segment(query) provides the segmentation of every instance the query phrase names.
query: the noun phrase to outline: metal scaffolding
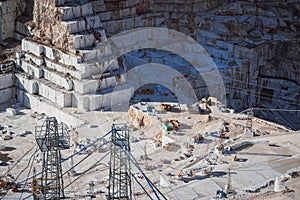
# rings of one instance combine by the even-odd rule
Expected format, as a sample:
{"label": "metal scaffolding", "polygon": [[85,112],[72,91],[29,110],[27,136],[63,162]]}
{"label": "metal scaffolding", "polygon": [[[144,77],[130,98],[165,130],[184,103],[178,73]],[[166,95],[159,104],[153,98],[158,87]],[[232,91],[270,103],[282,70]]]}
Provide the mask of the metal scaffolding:
{"label": "metal scaffolding", "polygon": [[61,155],[60,151],[69,148],[70,144],[70,137],[68,133],[68,128],[64,123],[59,124],[54,116],[49,118],[47,118],[43,125],[35,127],[35,138],[38,145],[40,149],[43,153],[43,157],[42,174],[40,186],[40,199],[60,199],[65,197],[64,190],[63,180],[62,176]]}
{"label": "metal scaffolding", "polygon": [[109,186],[108,199],[114,199],[131,200],[132,198],[131,178],[130,159],[128,152],[130,152],[129,131],[129,127],[125,124],[121,124],[112,126],[111,147],[110,161],[109,182]]}

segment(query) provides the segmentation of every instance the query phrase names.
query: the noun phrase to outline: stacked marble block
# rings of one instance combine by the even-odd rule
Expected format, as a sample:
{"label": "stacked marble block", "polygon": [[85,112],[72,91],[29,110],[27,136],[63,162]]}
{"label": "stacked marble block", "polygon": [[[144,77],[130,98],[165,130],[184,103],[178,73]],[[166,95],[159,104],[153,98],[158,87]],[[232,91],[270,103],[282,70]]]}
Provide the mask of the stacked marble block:
{"label": "stacked marble block", "polygon": [[[22,53],[18,55],[17,63],[23,70],[25,74],[18,74],[17,77],[21,89],[18,94],[18,99],[24,102],[24,96],[29,95],[41,98],[60,107],[75,107],[86,110],[94,110],[106,106],[111,106],[110,93],[99,93],[99,91],[108,89],[125,82],[124,75],[120,74],[108,76],[100,80],[101,74],[107,72],[118,71],[119,67],[117,61],[111,54],[110,46],[101,44],[107,42],[105,33],[102,27],[99,16],[94,16],[92,12],[92,4],[87,2],[82,1],[78,4],[71,1],[60,1],[58,7],[63,14],[63,20],[61,23],[65,25],[70,32],[70,36],[74,39],[74,48],[67,52],[33,39],[22,39]],[[95,38],[95,30],[101,38]]]}
{"label": "stacked marble block", "polygon": [[[140,0],[127,0],[120,3],[116,2],[113,4],[117,4],[116,7],[110,5],[102,0],[92,1],[94,11],[96,15],[100,16],[103,26],[106,32],[110,36],[119,33],[123,31],[130,30],[137,28],[146,27],[158,27],[161,22],[165,20],[165,17],[160,13],[152,12],[150,11],[152,6],[147,0],[142,1]],[[146,4],[143,6],[148,10],[139,10],[139,8],[142,4]]]}
{"label": "stacked marble block", "polygon": [[82,3],[82,5],[78,5],[77,3],[68,2],[62,5],[58,5],[59,10],[62,14],[62,23],[68,30],[72,39],[73,39],[74,49],[83,49],[95,45],[96,40],[95,35],[99,35],[100,40],[105,40],[106,36],[99,16],[93,15],[93,10],[92,3]]}

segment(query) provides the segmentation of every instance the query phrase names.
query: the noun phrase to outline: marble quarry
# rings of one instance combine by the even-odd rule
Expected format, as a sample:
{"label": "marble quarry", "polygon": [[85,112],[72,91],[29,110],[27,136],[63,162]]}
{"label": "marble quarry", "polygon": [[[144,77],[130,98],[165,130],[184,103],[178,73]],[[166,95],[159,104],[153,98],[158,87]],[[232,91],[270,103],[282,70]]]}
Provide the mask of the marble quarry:
{"label": "marble quarry", "polygon": [[[190,84],[198,99],[210,96],[208,85],[213,84],[220,92],[218,84],[224,84],[225,89],[220,98],[226,99],[226,106],[240,111],[252,107],[278,108],[291,110],[300,108],[300,69],[299,65],[300,51],[299,35],[300,29],[300,4],[298,0],[283,0],[274,2],[265,0],[238,1],[230,0],[195,0],[191,1],[167,0],[13,0],[0,2],[1,11],[0,15],[1,19],[0,41],[7,47],[9,38],[13,37],[22,42],[13,59],[17,70],[11,73],[0,75],[0,103],[7,102],[12,99],[29,108],[40,113],[59,112],[64,108],[75,108],[86,111],[91,111],[120,104],[124,95],[133,94],[128,89],[113,91],[118,86],[126,84],[127,80],[126,71],[134,68],[135,66],[151,62],[166,65],[178,71]],[[212,74],[205,76],[205,66],[202,76],[195,77],[193,68],[196,64],[183,59],[196,52],[187,45],[188,50],[184,51],[184,55],[153,48],[156,44],[144,49],[140,49],[151,36],[151,40],[162,39],[159,35],[146,35],[134,46],[124,45],[137,38],[132,37],[121,42],[124,46],[114,46],[118,39],[122,41],[122,35],[114,40],[109,40],[122,32],[149,27],[163,28],[181,33],[199,43],[205,50],[214,63],[222,77],[222,82],[214,83],[216,79]],[[281,123],[293,129],[300,129],[298,122],[300,112],[285,113],[274,111],[256,113],[261,117]],[[164,34],[168,39],[174,37],[170,31]],[[170,44],[158,42],[161,47],[166,47]],[[174,49],[180,48],[174,40]],[[175,84],[181,84],[180,80]]]}

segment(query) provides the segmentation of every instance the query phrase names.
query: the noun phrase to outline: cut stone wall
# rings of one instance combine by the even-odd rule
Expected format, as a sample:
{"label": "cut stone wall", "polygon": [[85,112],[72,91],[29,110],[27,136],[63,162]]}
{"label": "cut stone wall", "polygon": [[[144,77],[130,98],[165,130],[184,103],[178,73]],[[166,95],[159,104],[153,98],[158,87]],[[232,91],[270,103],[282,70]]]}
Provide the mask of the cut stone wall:
{"label": "cut stone wall", "polygon": [[1,20],[1,33],[0,38],[1,42],[6,39],[10,37],[14,37],[15,25],[16,18],[17,4],[18,0],[12,0],[10,1],[4,1],[0,2],[0,6],[1,10],[0,14]]}
{"label": "cut stone wall", "polygon": [[[71,53],[67,53],[56,48],[52,48],[32,40],[28,40],[24,39],[22,42],[22,47],[24,54],[19,58],[20,67],[28,76],[17,76],[18,82],[28,85],[29,89],[26,87],[20,87],[23,91],[41,96],[60,107],[76,107],[87,110],[94,110],[106,106],[110,106],[111,102],[107,102],[103,105],[99,99],[99,94],[97,95],[99,89],[105,90],[116,85],[116,75],[112,75],[99,80],[101,74],[107,70],[116,70],[119,68],[117,62],[109,60],[98,64],[100,65],[84,63],[81,57]],[[36,83],[26,80],[31,78],[35,80]],[[94,79],[93,76],[99,77]],[[121,78],[123,82],[126,80]],[[38,89],[30,89],[36,87]],[[94,103],[98,101],[98,105]],[[94,102],[93,105],[89,102]],[[30,92],[34,90],[35,92]]]}
{"label": "cut stone wall", "polygon": [[8,0],[4,1],[0,1],[0,23],[1,24],[0,29],[0,42],[3,42],[5,39],[10,38],[16,38],[21,39],[22,35],[26,34],[27,35],[29,34],[28,30],[23,24],[18,21],[18,18],[23,18],[23,22],[25,20],[24,19],[29,17],[30,18],[29,16],[24,16],[25,12],[26,13],[31,16],[30,12],[29,14],[30,10],[26,10],[28,4],[33,4],[32,0]]}
{"label": "cut stone wall", "polygon": [[10,100],[15,98],[15,81],[14,74],[12,73],[9,73],[5,74],[0,74],[0,104],[5,103],[10,101]]}
{"label": "cut stone wall", "polygon": [[85,123],[87,123],[86,122],[78,118],[72,114],[67,112],[68,111],[63,110],[56,105],[50,102],[45,99],[38,96],[33,95],[23,91],[24,90],[17,90],[18,99],[21,104],[28,108],[30,108],[34,111],[35,111],[39,113],[45,113],[49,116],[55,116],[58,120],[67,124],[68,126],[79,127]]}
{"label": "cut stone wall", "polygon": [[[39,95],[59,107],[69,106],[87,110],[94,110],[104,106],[110,106],[112,89],[117,85],[125,82],[119,60],[111,59],[112,54],[111,47],[107,42],[107,38],[123,31],[141,27],[164,27],[176,30],[191,37],[203,46],[212,57],[223,76],[229,106],[238,109],[259,105],[260,106],[279,108],[299,108],[299,71],[298,62],[299,53],[291,57],[281,52],[297,52],[299,43],[293,41],[300,30],[296,17],[300,12],[300,5],[292,1],[235,1],[197,0],[192,3],[178,0],[123,0],[114,2],[103,0],[92,1],[88,0],[77,1],[73,0],[35,0],[32,22],[27,23],[33,37],[22,40],[22,53],[17,62],[24,72],[34,77],[35,82],[27,81],[17,76],[18,80],[26,85],[22,90],[32,95]],[[207,92],[207,86],[203,81],[186,76],[193,87],[199,98],[210,95]],[[175,67],[167,59],[178,59],[172,55],[160,60],[156,58],[157,62]],[[189,68],[185,69],[181,66],[181,74],[188,74]],[[18,30],[26,31],[22,24],[17,24]],[[131,54],[139,58],[141,51]],[[109,73],[107,77],[101,77],[102,73]],[[282,91],[274,90],[269,88],[281,88]],[[138,63],[131,63],[129,67],[133,67]],[[153,60],[151,56],[142,59]],[[57,98],[52,98],[51,95],[57,95]],[[125,46],[119,53],[126,50]],[[126,61],[126,56],[122,58]]]}
{"label": "cut stone wall", "polygon": [[[226,90],[228,106],[237,109],[259,106],[294,109],[300,107],[299,94],[299,73],[298,60],[294,58],[290,59],[281,46],[292,46],[299,45],[299,42],[291,42],[296,39],[299,28],[297,21],[300,11],[300,5],[295,1],[250,1],[246,2],[220,1],[207,1],[201,0],[190,3],[174,0],[165,1],[159,0],[151,1],[128,1],[124,4],[106,7],[105,1],[94,1],[97,13],[103,21],[103,25],[108,35],[113,35],[122,31],[143,26],[165,27],[176,30],[190,36],[199,42],[208,52],[212,56],[222,75]],[[192,82],[197,94],[206,96],[205,83]],[[137,6],[149,9],[143,12],[137,12]],[[126,62],[132,67],[139,65],[140,61],[133,63]],[[130,55],[140,59],[139,52]],[[153,58],[141,57],[145,60],[153,60]],[[160,61],[160,63],[166,63],[167,58]],[[287,118],[295,118],[294,114]],[[299,48],[294,47],[295,53]],[[284,56],[289,59],[280,59]],[[285,116],[290,115],[285,112]]]}

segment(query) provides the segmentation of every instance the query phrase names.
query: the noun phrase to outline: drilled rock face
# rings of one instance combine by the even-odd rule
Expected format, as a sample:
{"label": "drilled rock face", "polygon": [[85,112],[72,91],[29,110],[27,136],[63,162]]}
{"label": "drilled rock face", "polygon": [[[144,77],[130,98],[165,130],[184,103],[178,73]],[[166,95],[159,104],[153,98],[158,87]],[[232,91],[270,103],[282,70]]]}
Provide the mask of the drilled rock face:
{"label": "drilled rock face", "polygon": [[33,14],[33,22],[29,25],[31,26],[34,37],[41,39],[44,42],[62,49],[68,50],[72,52],[74,48],[73,38],[70,36],[68,27],[62,23],[63,13],[60,12],[55,0],[36,0],[35,2]]}
{"label": "drilled rock face", "polygon": [[[299,86],[300,84],[300,70],[299,72],[300,64],[300,43],[298,42],[284,42],[278,44],[274,46],[275,50],[274,63],[275,69],[278,69],[271,74],[267,74],[270,76],[274,76],[274,78],[283,79],[287,78],[288,76],[288,81],[293,82],[297,85]],[[265,67],[269,67],[269,70],[271,70],[269,65]]]}
{"label": "drilled rock face", "polygon": [[63,16],[58,14],[58,9],[56,6],[55,0],[37,0],[35,1],[34,10],[34,15],[33,22],[36,23],[37,27],[38,28],[46,30],[49,28],[49,25],[52,25],[56,23],[54,22],[61,21],[62,17]]}

